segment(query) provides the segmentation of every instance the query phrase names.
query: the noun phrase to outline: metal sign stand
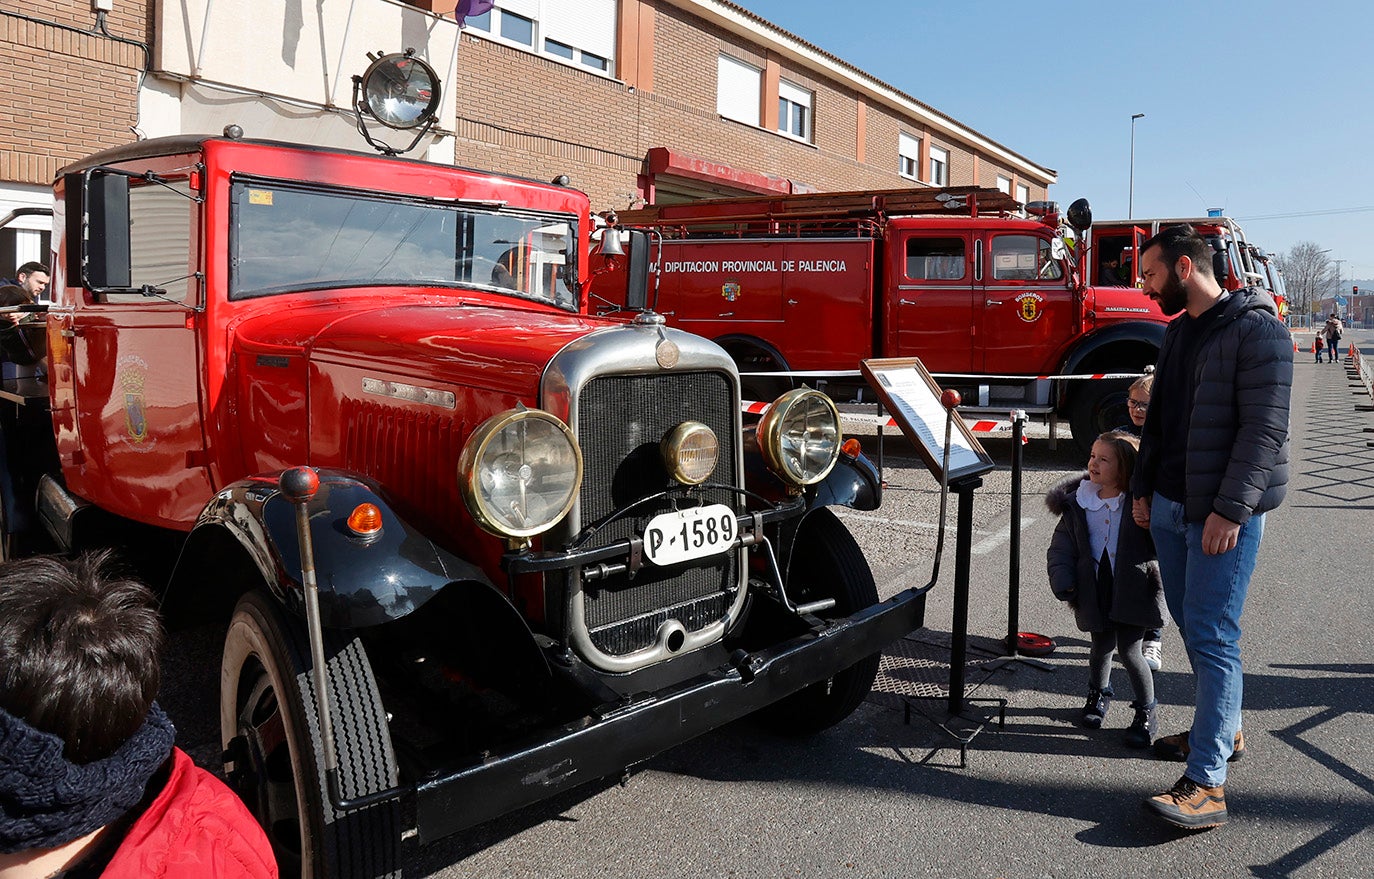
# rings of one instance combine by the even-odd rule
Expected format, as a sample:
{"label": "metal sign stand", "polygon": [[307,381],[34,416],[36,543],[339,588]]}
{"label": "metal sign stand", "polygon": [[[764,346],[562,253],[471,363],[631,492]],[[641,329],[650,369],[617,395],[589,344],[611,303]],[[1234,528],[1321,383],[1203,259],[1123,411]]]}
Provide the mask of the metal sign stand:
{"label": "metal sign stand", "polygon": [[937,725],[959,743],[960,768],[967,768],[967,747],[990,721],[991,717],[971,718],[964,714],[967,703],[996,704],[999,727],[1004,727],[1007,700],[1003,698],[971,698],[966,695],[966,661],[968,645],[968,606],[971,563],[973,492],[984,483],[979,476],[961,478],[950,484],[947,477],[951,428],[960,401],[958,393],[947,391],[941,398],[947,410],[945,441],[940,527],[942,537],[946,514],[944,499],[951,488],[958,498],[955,543],[955,567],[949,679],[945,721],[941,722],[923,712],[917,703],[942,698],[936,697],[908,696],[904,698],[904,719],[908,725],[914,711]]}
{"label": "metal sign stand", "polygon": [[1023,636],[1048,645],[1048,650],[1054,650],[1054,641],[1034,633],[1022,633],[1019,628],[1020,559],[1023,443],[1023,428],[1026,418],[1025,411],[1017,410],[1011,413],[1013,429],[1011,466],[1011,478],[1008,595],[1008,633],[1005,640],[1009,661],[1022,662],[1045,671],[1056,671],[1055,667],[1040,660],[1021,655]]}

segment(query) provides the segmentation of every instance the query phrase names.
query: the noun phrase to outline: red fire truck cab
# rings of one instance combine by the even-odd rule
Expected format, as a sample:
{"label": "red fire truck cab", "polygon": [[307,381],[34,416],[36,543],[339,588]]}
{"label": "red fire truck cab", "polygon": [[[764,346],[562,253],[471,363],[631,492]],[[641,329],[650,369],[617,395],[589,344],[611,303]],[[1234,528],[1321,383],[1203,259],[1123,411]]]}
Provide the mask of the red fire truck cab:
{"label": "red fire truck cab", "polygon": [[[1030,217],[1012,214],[1019,204],[995,189],[956,188],[711,200],[620,213],[619,223],[653,231],[657,289],[653,306],[674,324],[718,341],[746,373],[746,390],[766,395],[779,386],[778,378],[756,373],[825,374],[834,394],[865,358],[916,356],[947,386],[960,389],[969,408],[1005,412],[1011,408],[1069,420],[1076,440],[1089,444],[1101,431],[1126,423],[1125,380],[1069,377],[1138,372],[1155,361],[1166,320],[1154,304],[1135,289],[1085,286],[1072,242],[1052,202],[1029,205]],[[618,301],[609,278],[597,286],[607,301]],[[1091,219],[1084,202],[1077,215],[1084,229]]]}
{"label": "red fire truck cab", "polygon": [[1095,221],[1091,231],[1090,245],[1093,258],[1089,261],[1090,283],[1099,286],[1140,286],[1139,252],[1141,244],[1168,226],[1190,223],[1213,246],[1213,271],[1224,289],[1233,290],[1248,286],[1259,286],[1275,294],[1284,312],[1282,280],[1268,264],[1270,260],[1263,250],[1249,242],[1242,228],[1231,218],[1211,216],[1190,218],[1138,218],[1131,220]]}
{"label": "red fire truck cab", "polygon": [[4,530],[18,545],[66,552],[117,545],[161,587],[169,620],[225,625],[219,700],[226,775],[269,833],[285,876],[399,876],[402,839],[435,839],[638,763],[674,744],[752,712],[795,734],[838,723],[866,697],[882,646],[922,623],[924,587],[881,601],[859,546],[826,503],[875,509],[882,493],[874,467],[841,441],[835,404],[815,390],[782,395],[759,425],[743,428],[737,367],[722,348],[646,313],[611,319],[586,314],[588,280],[607,258],[590,250],[588,198],[569,188],[397,158],[246,139],[227,135],[155,139],[101,152],[64,169],[56,178],[48,378],[6,381],[0,399],[43,416],[29,442],[48,445],[50,468],[6,485],[38,484],[33,495],[8,497]]}

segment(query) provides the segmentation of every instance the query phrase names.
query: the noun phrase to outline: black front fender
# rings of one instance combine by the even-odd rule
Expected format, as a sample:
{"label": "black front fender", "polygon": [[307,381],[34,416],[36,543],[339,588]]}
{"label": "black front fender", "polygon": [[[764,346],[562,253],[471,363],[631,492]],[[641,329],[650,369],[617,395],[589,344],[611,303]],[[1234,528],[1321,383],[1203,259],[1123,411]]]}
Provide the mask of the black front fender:
{"label": "black front fender", "polygon": [[832,471],[819,483],[807,488],[808,511],[823,506],[844,506],[867,511],[878,509],[882,500],[882,482],[876,467],[861,451],[855,458],[841,453]]}
{"label": "black front fender", "polygon": [[[373,626],[405,617],[422,606],[446,586],[459,580],[493,586],[482,570],[442,548],[398,515],[372,482],[345,472],[321,469],[319,489],[308,505],[322,622],[328,627],[353,628]],[[211,541],[209,532],[227,533],[243,549],[273,593],[293,612],[303,612],[302,574],[294,504],[279,491],[277,474],[244,479],[222,489],[201,513],[178,561],[176,579],[193,583],[200,558],[194,548]],[[347,516],[361,503],[375,504],[382,514],[383,530],[372,539],[360,539],[346,528]]]}

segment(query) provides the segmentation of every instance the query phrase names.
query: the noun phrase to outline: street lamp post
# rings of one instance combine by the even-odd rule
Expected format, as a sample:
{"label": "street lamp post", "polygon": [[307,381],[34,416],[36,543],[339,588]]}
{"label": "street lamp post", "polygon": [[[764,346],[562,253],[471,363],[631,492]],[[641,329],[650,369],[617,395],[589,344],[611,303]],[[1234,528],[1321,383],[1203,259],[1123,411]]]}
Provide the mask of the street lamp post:
{"label": "street lamp post", "polygon": [[1133,218],[1133,186],[1134,164],[1134,137],[1136,120],[1144,118],[1145,114],[1141,113],[1131,115],[1130,161],[1129,187],[1128,190],[1128,219]]}

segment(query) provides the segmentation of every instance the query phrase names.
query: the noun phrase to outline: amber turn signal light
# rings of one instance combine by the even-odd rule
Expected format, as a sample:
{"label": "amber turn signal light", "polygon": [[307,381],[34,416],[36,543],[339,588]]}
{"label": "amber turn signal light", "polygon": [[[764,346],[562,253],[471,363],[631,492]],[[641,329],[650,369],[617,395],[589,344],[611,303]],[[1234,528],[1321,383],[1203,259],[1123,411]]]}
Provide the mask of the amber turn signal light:
{"label": "amber turn signal light", "polygon": [[841,454],[851,459],[855,459],[861,454],[862,450],[860,441],[857,438],[851,437],[843,441],[840,448]]}
{"label": "amber turn signal light", "polygon": [[349,515],[346,523],[349,530],[358,537],[369,538],[377,536],[382,531],[382,518],[380,509],[372,503],[361,503]]}

